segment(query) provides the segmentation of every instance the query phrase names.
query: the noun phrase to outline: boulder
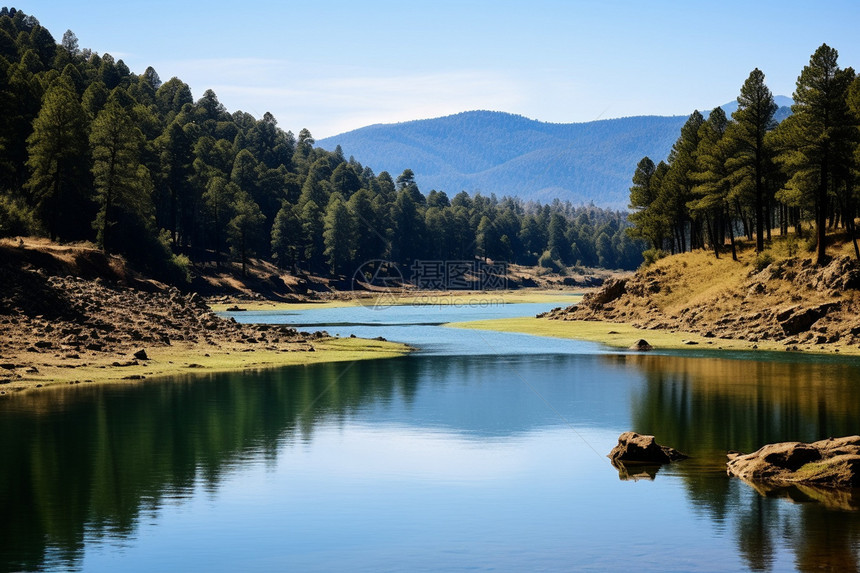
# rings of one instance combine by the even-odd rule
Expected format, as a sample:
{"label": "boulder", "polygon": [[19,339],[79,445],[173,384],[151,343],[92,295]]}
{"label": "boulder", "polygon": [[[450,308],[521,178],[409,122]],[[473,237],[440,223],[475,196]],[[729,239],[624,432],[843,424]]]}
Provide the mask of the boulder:
{"label": "boulder", "polygon": [[860,488],[860,435],[840,438],[830,438],[811,443],[787,442],[766,445],[751,454],[743,454],[732,452],[728,453],[727,474],[751,483],[765,483],[775,485],[805,484],[815,486],[837,488]]}
{"label": "boulder", "polygon": [[628,348],[631,350],[640,351],[649,351],[654,348],[644,339],[640,339]]}
{"label": "boulder", "polygon": [[687,458],[688,456],[670,447],[661,445],[656,442],[654,436],[648,435],[643,435],[633,432],[626,432],[619,436],[618,443],[608,455],[613,464],[620,463],[663,464]]}
{"label": "boulder", "polygon": [[601,290],[591,293],[586,294],[583,298],[582,303],[583,306],[598,307],[613,301],[619,298],[627,292],[627,279],[609,279],[603,286]]}
{"label": "boulder", "polygon": [[785,310],[777,314],[776,317],[785,335],[790,336],[809,330],[813,324],[823,317],[834,308],[839,306],[839,303],[826,303],[811,308],[801,309],[794,307]]}
{"label": "boulder", "polygon": [[145,350],[146,349],[140,349],[133,354],[134,358],[138,359],[139,360],[149,360],[148,356]]}

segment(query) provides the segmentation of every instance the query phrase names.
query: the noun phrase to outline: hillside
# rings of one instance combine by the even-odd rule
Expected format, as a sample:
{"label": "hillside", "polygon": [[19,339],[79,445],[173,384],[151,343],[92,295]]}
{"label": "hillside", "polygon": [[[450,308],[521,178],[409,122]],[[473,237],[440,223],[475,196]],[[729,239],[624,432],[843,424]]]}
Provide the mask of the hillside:
{"label": "hillside", "polygon": [[287,325],[240,324],[216,315],[198,293],[187,293],[137,274],[122,258],[109,255],[86,244],[58,244],[42,239],[10,240],[0,238],[0,395],[55,385],[129,380],[290,364],[384,356],[402,352],[402,348],[379,341],[341,340],[329,339],[325,333],[302,333]]}
{"label": "hillside", "polygon": [[767,256],[756,256],[752,248],[746,246],[739,254],[739,262],[728,257],[717,259],[703,251],[689,252],[664,258],[626,279],[608,282],[603,289],[585,297],[580,305],[550,312],[547,318],[561,320],[595,320],[624,323],[640,328],[697,334],[709,340],[707,344],[720,345],[722,340],[744,340],[755,343],[775,343],[788,350],[827,350],[857,352],[860,336],[860,265],[851,255],[850,243],[841,242],[832,248],[833,255],[826,267],[816,267],[810,254],[789,255],[786,242],[778,236]]}
{"label": "hillside", "polygon": [[[353,156],[395,176],[407,168],[412,169],[422,190],[440,189],[451,195],[463,190],[485,194],[508,195],[548,202],[556,198],[578,204],[593,203],[598,206],[627,209],[631,175],[638,161],[646,155],[657,161],[666,158],[687,116],[641,116],[581,123],[561,124],[546,123],[502,112],[472,111],[440,118],[385,125],[374,125],[318,141],[320,147],[331,150],[340,145],[346,157]],[[789,108],[781,108],[777,117],[784,118],[789,112]],[[779,98],[780,105],[791,101],[786,98]]]}

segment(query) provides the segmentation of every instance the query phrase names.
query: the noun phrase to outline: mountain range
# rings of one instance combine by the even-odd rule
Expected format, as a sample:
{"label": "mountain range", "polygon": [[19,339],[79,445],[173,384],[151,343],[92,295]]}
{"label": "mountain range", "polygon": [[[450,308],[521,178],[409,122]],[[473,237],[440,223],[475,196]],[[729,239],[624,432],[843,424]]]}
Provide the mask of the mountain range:
{"label": "mountain range", "polygon": [[[508,113],[491,111],[470,111],[439,118],[369,126],[317,141],[320,147],[331,150],[339,145],[347,157],[352,156],[379,172],[386,170],[395,178],[407,168],[414,172],[416,182],[425,193],[433,189],[444,191],[450,196],[464,190],[470,193],[508,195],[547,203],[557,198],[577,205],[593,203],[598,206],[623,209],[627,207],[631,177],[638,161],[646,154],[656,162],[666,158],[688,116],[639,116],[580,123],[547,123]],[[776,96],[778,121],[790,114],[791,98]],[[737,101],[721,106],[729,116],[737,107]]]}

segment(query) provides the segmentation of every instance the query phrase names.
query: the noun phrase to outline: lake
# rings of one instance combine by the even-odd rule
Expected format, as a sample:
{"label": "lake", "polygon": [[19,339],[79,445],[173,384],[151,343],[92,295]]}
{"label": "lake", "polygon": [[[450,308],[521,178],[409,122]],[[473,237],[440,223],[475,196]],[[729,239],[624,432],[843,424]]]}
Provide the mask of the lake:
{"label": "lake", "polygon": [[[857,570],[860,559],[860,516],[856,491],[836,495],[798,488],[763,495],[724,472],[726,450],[750,451],[772,441],[817,439],[859,433],[860,360],[795,354],[674,352],[639,354],[611,351],[593,343],[444,328],[443,322],[534,314],[555,305],[489,305],[446,307],[339,308],[291,312],[235,313],[236,320],[290,323],[343,336],[381,336],[415,345],[419,351],[403,358],[204,376],[126,386],[75,387],[0,399],[0,439],[5,457],[0,472],[0,570],[93,571],[768,571]],[[662,468],[615,469],[606,457],[622,431],[649,433],[693,457]]]}

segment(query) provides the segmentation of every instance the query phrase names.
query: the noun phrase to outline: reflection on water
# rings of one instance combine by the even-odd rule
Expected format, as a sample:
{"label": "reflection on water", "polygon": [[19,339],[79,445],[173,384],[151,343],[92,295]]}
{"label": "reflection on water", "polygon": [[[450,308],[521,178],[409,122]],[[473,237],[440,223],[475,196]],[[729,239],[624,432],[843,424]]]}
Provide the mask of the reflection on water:
{"label": "reflection on water", "polygon": [[[604,357],[611,362],[627,364],[643,373],[646,383],[633,393],[630,404],[634,428],[645,428],[678,449],[696,451],[701,465],[711,465],[724,473],[726,450],[753,451],[767,443],[786,441],[810,442],[832,436],[852,435],[858,433],[857,414],[860,403],[860,367],[851,361],[823,363],[817,360],[784,362],[774,361],[764,362],[710,358],[690,359],[675,356],[629,355]],[[856,509],[859,492],[799,486],[788,488],[752,487],[734,480],[713,480],[697,468],[682,471],[689,498],[718,524],[728,520],[729,511],[740,512],[735,518],[738,547],[752,570],[766,570],[776,557],[776,539],[789,540],[796,553],[796,567],[801,570],[857,571],[860,536],[860,514],[831,511]],[[801,504],[794,507],[778,502],[781,497]],[[750,499],[749,490],[759,493]]]}
{"label": "reflection on water", "polygon": [[[855,363],[763,362],[650,355],[536,355],[497,357],[413,356],[393,360],[323,365],[120,388],[82,387],[0,401],[0,435],[4,456],[0,478],[0,570],[70,569],[103,570],[165,568],[163,550],[179,561],[169,567],[270,569],[392,569],[566,569],[639,567],[648,570],[816,569],[857,570],[860,513],[829,509],[826,503],[790,503],[773,491],[768,497],[725,475],[726,450],[750,451],[771,441],[802,440],[857,433],[860,369]],[[660,469],[628,468],[626,475],[639,483],[622,482],[605,456],[622,430],[643,432],[694,457]],[[792,499],[820,498],[823,492],[796,489]],[[634,542],[637,551],[624,552],[618,539]],[[618,516],[648,515],[647,523]]]}

